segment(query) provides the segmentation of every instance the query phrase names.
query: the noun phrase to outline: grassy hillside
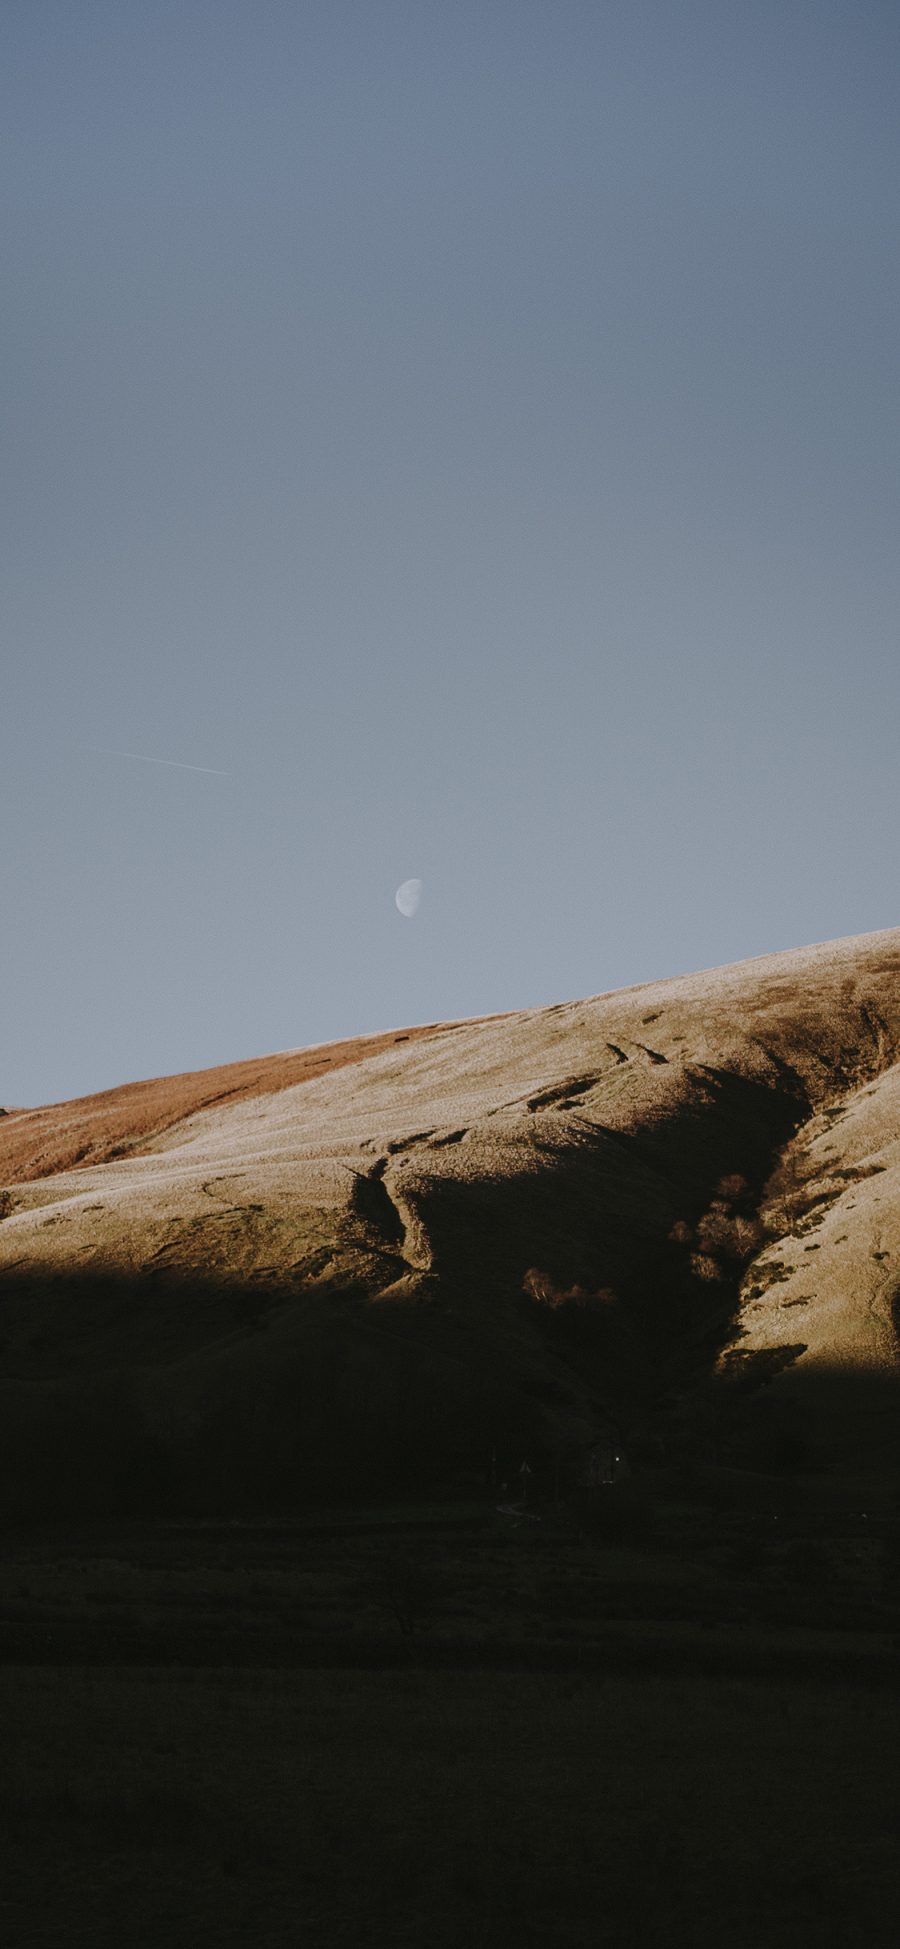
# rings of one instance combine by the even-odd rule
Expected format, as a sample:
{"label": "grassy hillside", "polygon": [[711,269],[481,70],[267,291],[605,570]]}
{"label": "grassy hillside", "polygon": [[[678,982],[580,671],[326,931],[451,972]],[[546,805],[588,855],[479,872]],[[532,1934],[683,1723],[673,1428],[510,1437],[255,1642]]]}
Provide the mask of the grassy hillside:
{"label": "grassy hillside", "polygon": [[900,1274],[900,929],[552,1008],[392,1035],[156,1083],[2,1119],[0,1502],[9,1515],[85,1507],[115,1511],[284,1507],[407,1486],[480,1482],[527,1459],[538,1477],[574,1483],[592,1442],[613,1424],[634,1465],[704,1456],[723,1466],[830,1466],[860,1457],[889,1469],[897,1463],[895,1304]]}

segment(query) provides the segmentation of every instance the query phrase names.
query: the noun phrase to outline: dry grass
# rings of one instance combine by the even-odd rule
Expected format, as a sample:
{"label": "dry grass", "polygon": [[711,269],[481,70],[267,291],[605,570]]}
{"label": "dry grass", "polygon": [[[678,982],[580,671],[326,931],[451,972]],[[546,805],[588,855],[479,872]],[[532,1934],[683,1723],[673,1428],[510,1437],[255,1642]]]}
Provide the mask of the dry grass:
{"label": "dry grass", "polygon": [[443,1024],[433,1024],[402,1031],[392,1031],[127,1085],[65,1103],[9,1111],[0,1122],[0,1181],[9,1184],[37,1179],[59,1172],[109,1161],[118,1156],[140,1154],[141,1145],[201,1110],[277,1091],[326,1075],[345,1066],[365,1061],[385,1050],[442,1032]]}
{"label": "dry grass", "polygon": [[[894,1375],[900,1230],[900,929],[551,1008],[373,1038],[153,1083],[0,1120],[0,1146],[13,1201],[0,1227],[10,1395],[0,1403],[6,1426],[18,1431],[31,1413],[39,1451],[56,1410],[43,1393],[71,1372],[125,1375],[153,1441],[180,1451],[212,1442],[210,1413],[237,1430],[233,1449],[251,1455],[257,1438],[296,1454],[295,1429],[303,1424],[306,1458],[325,1428],[333,1451],[364,1426],[366,1455],[406,1448],[412,1469],[432,1428],[446,1455],[493,1442],[497,1421],[547,1443],[584,1441],[601,1409],[638,1425],[664,1395],[735,1351],[779,1399],[814,1378]],[[522,1285],[530,1271],[567,1304],[527,1306]],[[579,1302],[611,1291],[616,1308]]]}

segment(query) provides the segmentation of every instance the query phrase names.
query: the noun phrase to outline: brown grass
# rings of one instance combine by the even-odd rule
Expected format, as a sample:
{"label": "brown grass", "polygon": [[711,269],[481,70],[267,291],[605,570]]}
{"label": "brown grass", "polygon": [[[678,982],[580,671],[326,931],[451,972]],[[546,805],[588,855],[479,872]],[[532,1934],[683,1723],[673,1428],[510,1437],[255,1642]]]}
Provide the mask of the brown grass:
{"label": "brown grass", "polygon": [[140,1154],[141,1144],[203,1109],[285,1089],[381,1054],[395,1046],[445,1033],[452,1025],[439,1023],[365,1036],[130,1084],[63,1103],[10,1111],[0,1122],[0,1183],[28,1182],[77,1167],[99,1164],[124,1154]]}

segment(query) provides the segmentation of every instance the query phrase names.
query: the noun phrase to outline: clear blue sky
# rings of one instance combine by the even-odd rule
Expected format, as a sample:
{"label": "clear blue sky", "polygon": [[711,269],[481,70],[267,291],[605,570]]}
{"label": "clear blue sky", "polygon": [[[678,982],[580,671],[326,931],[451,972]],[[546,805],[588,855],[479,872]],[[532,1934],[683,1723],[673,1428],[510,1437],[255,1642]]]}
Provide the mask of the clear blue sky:
{"label": "clear blue sky", "polygon": [[[419,1020],[536,1005],[900,921],[897,873],[900,15],[892,0],[540,0],[5,0],[0,21],[3,334],[2,976],[0,1102],[53,1100],[134,1078]],[[396,912],[395,886],[416,876],[425,889],[413,920]]]}

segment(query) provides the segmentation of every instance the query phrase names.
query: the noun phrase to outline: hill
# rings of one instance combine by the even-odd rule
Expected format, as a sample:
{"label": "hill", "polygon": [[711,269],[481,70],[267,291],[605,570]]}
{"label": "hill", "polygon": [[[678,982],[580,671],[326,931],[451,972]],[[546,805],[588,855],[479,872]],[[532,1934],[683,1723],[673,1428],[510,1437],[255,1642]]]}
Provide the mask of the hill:
{"label": "hill", "polygon": [[672,1455],[706,1444],[735,1465],[766,1465],[774,1454],[893,1467],[897,1459],[895,1304],[900,1282],[900,933],[891,929],[545,1009],[405,1031],[132,1086],[70,1104],[10,1113],[0,1121],[0,1284],[5,1377],[0,1390],[2,1496],[7,1508],[260,1506],[475,1475],[522,1460],[576,1475],[586,1449],[612,1424],[633,1454]]}

